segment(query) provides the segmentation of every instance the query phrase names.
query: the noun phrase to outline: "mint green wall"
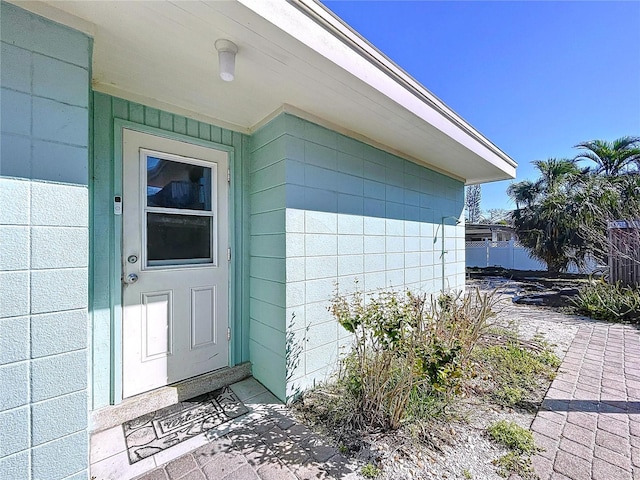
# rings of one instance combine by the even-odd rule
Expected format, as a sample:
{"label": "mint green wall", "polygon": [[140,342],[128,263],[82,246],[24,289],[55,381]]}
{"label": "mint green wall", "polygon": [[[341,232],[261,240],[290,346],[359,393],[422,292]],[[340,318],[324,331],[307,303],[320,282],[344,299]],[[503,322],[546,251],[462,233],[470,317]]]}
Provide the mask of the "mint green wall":
{"label": "mint green wall", "polygon": [[[254,375],[283,400],[316,383],[327,379],[343,348],[349,346],[350,338],[328,312],[329,302],[337,284],[342,292],[353,290],[356,278],[361,289],[371,292],[381,288],[409,289],[431,293],[444,289],[459,289],[464,287],[464,225],[454,225],[463,212],[464,186],[461,182],[351,138],[288,114],[283,114],[268,123],[250,139],[251,276],[250,303],[251,333],[250,352]],[[299,355],[287,358],[287,351],[297,351]],[[446,254],[442,256],[443,229]]]}
{"label": "mint green wall", "polygon": [[296,362],[289,361],[287,373],[287,397],[295,396],[301,390],[328,379],[340,357],[350,345],[351,338],[329,313],[327,308],[337,286],[342,293],[354,291],[356,283],[363,292],[374,292],[380,289],[411,290],[416,292],[435,293],[443,288],[461,290],[464,286],[464,225],[454,225],[462,215],[464,204],[464,186],[462,182],[310,122],[288,115],[284,119],[288,152],[286,163],[286,315],[297,320],[287,331],[287,338],[295,339],[301,352]]}
{"label": "mint green wall", "polygon": [[281,399],[285,396],[286,361],[285,356],[286,317],[285,312],[286,299],[285,294],[286,280],[285,276],[286,258],[285,218],[286,159],[289,155],[287,151],[287,137],[284,133],[286,117],[279,116],[257,131],[249,140],[249,195],[251,234],[250,247],[250,280],[249,299],[250,314],[249,345],[253,376]]}
{"label": "mint green wall", "polygon": [[96,409],[118,401],[119,378],[117,374],[119,367],[119,335],[118,324],[120,312],[120,255],[119,250],[121,230],[120,217],[113,216],[113,196],[121,194],[122,177],[121,166],[115,161],[114,142],[114,119],[130,121],[148,128],[150,132],[174,138],[211,142],[232,148],[232,169],[230,225],[233,229],[233,257],[231,273],[231,287],[232,365],[249,360],[248,333],[248,302],[245,298],[248,284],[248,254],[246,244],[248,237],[247,198],[248,166],[245,161],[246,137],[242,134],[121,99],[95,92],[93,96],[93,153],[91,161],[91,231],[92,273],[90,285],[92,316],[93,391],[92,408]]}
{"label": "mint green wall", "polygon": [[0,390],[0,479],[37,480],[86,479],[88,475],[87,393],[88,387],[88,268],[88,193],[89,86],[92,40],[85,35],[6,3],[0,2],[1,137],[0,142]]}

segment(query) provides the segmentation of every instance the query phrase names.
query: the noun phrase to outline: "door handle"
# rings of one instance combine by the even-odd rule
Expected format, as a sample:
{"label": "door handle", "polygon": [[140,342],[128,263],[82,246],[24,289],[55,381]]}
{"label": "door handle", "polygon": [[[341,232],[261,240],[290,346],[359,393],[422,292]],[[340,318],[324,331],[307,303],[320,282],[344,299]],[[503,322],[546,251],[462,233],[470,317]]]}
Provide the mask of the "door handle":
{"label": "door handle", "polygon": [[134,273],[130,273],[123,278],[123,282],[126,284],[132,284],[137,282],[138,280],[138,275]]}

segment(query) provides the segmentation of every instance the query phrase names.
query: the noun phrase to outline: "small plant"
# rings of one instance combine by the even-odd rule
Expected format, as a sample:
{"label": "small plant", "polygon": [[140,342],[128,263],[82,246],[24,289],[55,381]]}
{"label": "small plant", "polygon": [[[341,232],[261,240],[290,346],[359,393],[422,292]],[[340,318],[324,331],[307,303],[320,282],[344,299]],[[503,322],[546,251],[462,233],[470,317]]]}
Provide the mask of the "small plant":
{"label": "small plant", "polygon": [[497,473],[504,478],[509,478],[512,473],[516,473],[522,479],[532,480],[540,478],[535,473],[532,466],[530,457],[522,455],[513,451],[511,451],[506,454],[493,461],[493,464],[498,467]]}
{"label": "small plant", "polygon": [[361,474],[366,478],[374,478],[378,477],[381,473],[380,469],[374,465],[370,463],[369,463],[361,468]]}
{"label": "small plant", "polygon": [[514,387],[507,385],[499,386],[494,393],[495,398],[499,404],[507,406],[513,406],[519,403],[523,400],[524,392],[522,388],[518,387]]}
{"label": "small plant", "polygon": [[509,422],[502,420],[490,426],[488,430],[489,434],[494,441],[503,445],[512,450],[529,454],[533,453],[536,449],[532,433],[513,422]]}
{"label": "small plant", "polygon": [[629,287],[624,287],[619,283],[611,285],[601,280],[597,281],[591,282],[581,289],[576,299],[573,300],[577,310],[581,313],[596,319],[618,322],[625,321],[635,323],[640,323],[640,290]]}
{"label": "small plant", "polygon": [[[295,321],[296,315],[293,313],[287,328],[285,343],[286,375],[286,380],[289,385],[293,378],[300,364],[300,360],[304,350],[304,345],[307,341],[307,336],[308,326],[301,335],[295,332],[296,323]],[[286,403],[290,403],[296,400],[301,394],[301,390],[299,386],[294,383],[291,383],[290,391],[287,393]]]}
{"label": "small plant", "polygon": [[468,480],[471,480],[473,478],[471,473],[468,469],[464,469],[462,473],[463,473],[463,477]]}
{"label": "small plant", "polygon": [[498,468],[498,472],[502,477],[507,477],[514,473],[525,479],[532,479],[537,478],[532,467],[530,456],[538,450],[535,444],[532,433],[528,430],[521,427],[515,423],[502,420],[490,426],[488,430],[489,435],[495,442],[507,447],[510,451],[506,454],[493,462]]}

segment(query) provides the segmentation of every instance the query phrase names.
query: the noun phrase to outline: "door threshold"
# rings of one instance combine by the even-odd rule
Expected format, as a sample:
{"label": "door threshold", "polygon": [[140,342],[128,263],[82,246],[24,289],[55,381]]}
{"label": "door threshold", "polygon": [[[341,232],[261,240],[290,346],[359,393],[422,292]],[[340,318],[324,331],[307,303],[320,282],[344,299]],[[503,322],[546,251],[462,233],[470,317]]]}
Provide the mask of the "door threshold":
{"label": "door threshold", "polygon": [[106,407],[90,412],[90,432],[93,433],[108,429],[143,415],[217,389],[240,381],[251,376],[251,364],[247,362],[236,366],[224,368],[188,379],[125,399],[119,404]]}

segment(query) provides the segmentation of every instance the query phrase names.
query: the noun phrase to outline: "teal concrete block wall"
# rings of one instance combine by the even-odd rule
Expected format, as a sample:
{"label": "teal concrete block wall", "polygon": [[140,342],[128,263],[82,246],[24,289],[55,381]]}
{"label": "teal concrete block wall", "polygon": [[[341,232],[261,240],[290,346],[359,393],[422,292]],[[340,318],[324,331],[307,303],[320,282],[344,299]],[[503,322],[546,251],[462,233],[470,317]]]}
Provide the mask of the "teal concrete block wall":
{"label": "teal concrete block wall", "polygon": [[283,120],[287,147],[285,203],[286,235],[286,318],[296,318],[286,335],[300,343],[301,352],[297,359],[288,361],[287,397],[328,378],[341,354],[350,346],[351,338],[330,315],[327,308],[336,287],[344,294],[358,288],[366,292],[374,292],[382,288],[432,293],[445,289],[461,289],[464,285],[464,226],[455,222],[462,218],[464,189],[462,182],[378,149],[349,137],[290,115],[284,115]]}
{"label": "teal concrete block wall", "polygon": [[88,456],[87,414],[88,364],[88,172],[89,104],[91,40],[82,34],[2,2],[0,6],[0,115],[0,384],[5,393],[0,401],[0,479],[49,479],[87,478]]}
{"label": "teal concrete block wall", "polygon": [[250,312],[249,347],[253,375],[282,400],[285,395],[286,359],[286,321],[285,313],[286,301],[286,246],[285,223],[286,163],[288,155],[287,139],[284,135],[284,117],[277,117],[255,133],[249,140],[249,199],[251,232],[249,253],[250,257],[250,270],[249,308]]}
{"label": "teal concrete block wall", "polygon": [[359,141],[288,114],[282,114],[254,133],[250,141],[251,277],[250,288],[250,351],[254,375],[284,401],[317,382],[328,379],[341,353],[350,345],[351,338],[330,315],[327,308],[336,287],[342,292],[353,291],[357,282],[360,289],[370,293],[382,288],[409,289],[431,293],[444,289],[461,289],[464,285],[464,226],[455,222],[462,217],[464,192],[462,182],[385,152]]}
{"label": "teal concrete block wall", "polygon": [[91,335],[93,364],[91,409],[94,410],[118,402],[117,394],[119,378],[117,373],[121,367],[119,356],[119,332],[115,329],[116,319],[120,308],[121,276],[119,247],[121,240],[120,217],[113,215],[113,196],[122,194],[122,166],[116,162],[116,149],[122,146],[114,144],[114,120],[119,119],[155,129],[156,134],[217,143],[233,148],[232,177],[230,194],[233,259],[230,272],[231,292],[232,363],[237,364],[249,360],[248,241],[249,232],[248,209],[248,163],[243,160],[246,155],[247,143],[245,135],[202,122],[94,91],[92,98],[93,151],[90,166],[92,174],[91,223],[91,274],[90,283],[92,326]]}
{"label": "teal concrete block wall", "polygon": [[[87,340],[88,320],[87,306],[88,296],[87,246],[88,242],[88,191],[85,185],[63,184],[0,176],[0,242],[3,246],[0,264],[0,383],[6,393],[0,401],[0,430],[9,441],[0,442],[0,478],[43,479],[62,479],[78,474],[86,476],[88,457],[78,454],[87,451],[88,399],[87,393],[89,372]],[[53,241],[49,245],[41,235],[51,232]]]}
{"label": "teal concrete block wall", "polygon": [[83,34],[28,13],[13,5],[2,3],[1,48],[1,129],[3,156],[0,166],[0,175],[83,184],[87,185],[88,173],[87,153],[88,143],[88,117],[91,40]]}

